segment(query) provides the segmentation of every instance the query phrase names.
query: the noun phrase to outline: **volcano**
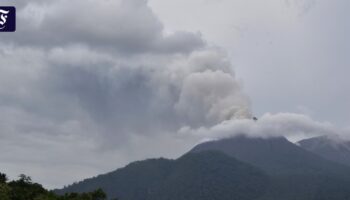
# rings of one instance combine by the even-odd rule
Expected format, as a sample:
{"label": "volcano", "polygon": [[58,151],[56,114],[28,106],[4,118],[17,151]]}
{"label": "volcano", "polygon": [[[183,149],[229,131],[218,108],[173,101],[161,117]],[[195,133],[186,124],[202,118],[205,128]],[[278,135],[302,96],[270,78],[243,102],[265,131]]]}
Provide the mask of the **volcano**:
{"label": "volcano", "polygon": [[285,137],[263,138],[252,138],[241,135],[236,137],[206,142],[198,145],[176,160],[163,159],[150,159],[132,163],[121,169],[76,183],[55,192],[62,194],[66,192],[81,192],[90,191],[97,188],[101,188],[106,191],[109,197],[130,200],[232,200],[276,200],[280,199],[289,200],[295,199],[302,200],[339,200],[350,199],[350,167],[324,158],[289,141]]}

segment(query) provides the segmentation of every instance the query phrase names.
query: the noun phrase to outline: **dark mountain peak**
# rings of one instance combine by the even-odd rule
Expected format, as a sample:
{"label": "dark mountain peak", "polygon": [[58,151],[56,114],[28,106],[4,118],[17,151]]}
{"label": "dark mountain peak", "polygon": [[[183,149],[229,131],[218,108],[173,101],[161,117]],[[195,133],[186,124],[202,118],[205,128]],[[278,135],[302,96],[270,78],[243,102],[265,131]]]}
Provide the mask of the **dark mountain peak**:
{"label": "dark mountain peak", "polygon": [[288,146],[293,145],[284,137],[272,137],[268,138],[250,137],[243,134],[232,137],[218,140],[208,141],[197,145],[190,151],[193,152],[197,152],[205,150],[218,150],[222,151],[227,154],[230,154],[234,152],[232,151],[243,150],[248,150],[252,148],[257,149],[264,149],[269,150],[267,149],[273,150],[273,149],[278,147],[283,148],[288,148]]}
{"label": "dark mountain peak", "polygon": [[333,167],[333,164],[314,154],[309,152],[290,142],[284,137],[257,138],[253,138],[242,135],[238,136],[214,141],[205,142],[194,147],[190,152],[198,152],[212,150],[220,151],[239,160],[252,164],[262,169],[271,174],[282,173],[291,173],[308,172],[312,173],[316,170],[327,170]]}
{"label": "dark mountain peak", "polygon": [[326,159],[340,163],[350,166],[350,142],[336,135],[332,135],[334,136],[320,136],[302,140],[298,142],[298,145],[304,149],[314,153]]}

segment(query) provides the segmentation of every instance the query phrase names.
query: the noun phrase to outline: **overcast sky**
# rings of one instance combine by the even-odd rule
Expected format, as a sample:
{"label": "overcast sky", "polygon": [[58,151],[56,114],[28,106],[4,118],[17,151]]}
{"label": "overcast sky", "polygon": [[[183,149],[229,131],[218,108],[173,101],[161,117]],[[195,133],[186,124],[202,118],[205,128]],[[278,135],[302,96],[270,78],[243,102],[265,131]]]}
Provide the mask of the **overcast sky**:
{"label": "overcast sky", "polygon": [[[291,139],[327,134],[339,134],[347,137],[350,119],[350,78],[349,57],[350,43],[346,37],[350,34],[349,11],[350,2],[346,0],[233,0],[74,0],[55,0],[6,1],[2,4],[17,6],[17,31],[13,33],[0,33],[0,170],[14,178],[21,173],[29,175],[49,188],[55,188],[123,166],[131,161],[153,157],[162,157],[176,158],[200,141],[230,136],[244,132],[253,137],[285,136]],[[257,123],[251,120],[252,115],[260,118]]]}

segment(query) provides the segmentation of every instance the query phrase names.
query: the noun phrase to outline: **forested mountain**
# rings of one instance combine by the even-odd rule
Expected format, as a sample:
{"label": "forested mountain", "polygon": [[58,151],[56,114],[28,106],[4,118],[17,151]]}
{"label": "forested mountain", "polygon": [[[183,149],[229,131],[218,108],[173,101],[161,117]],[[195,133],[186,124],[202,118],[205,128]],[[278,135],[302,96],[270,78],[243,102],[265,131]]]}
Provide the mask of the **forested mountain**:
{"label": "forested mountain", "polygon": [[220,152],[207,151],[205,152],[187,154],[177,160],[157,159],[153,159],[132,163],[123,168],[110,173],[86,180],[59,191],[57,193],[78,191],[81,192],[89,191],[94,188],[101,187],[111,197],[117,196],[124,200],[193,200],[197,199],[206,200],[231,200],[235,199],[246,200],[253,200],[264,194],[268,186],[269,178],[260,170],[248,164],[239,161]]}
{"label": "forested mountain", "polygon": [[302,140],[298,142],[299,145],[306,150],[310,151],[326,159],[343,164],[350,166],[350,142],[335,136],[320,136]]}
{"label": "forested mountain", "polygon": [[216,200],[234,199],[241,200],[247,199],[264,200],[290,200],[294,199],[303,200],[339,200],[350,199],[350,168],[346,166],[325,159],[296,145],[281,137],[265,139],[257,138],[250,138],[243,136],[202,143],[198,145],[185,155],[176,160],[156,159],[134,162],[125,167],[112,172],[79,182],[56,192],[60,193],[67,192],[85,192],[100,187],[111,197],[117,196],[124,200],[203,200],[207,199]]}

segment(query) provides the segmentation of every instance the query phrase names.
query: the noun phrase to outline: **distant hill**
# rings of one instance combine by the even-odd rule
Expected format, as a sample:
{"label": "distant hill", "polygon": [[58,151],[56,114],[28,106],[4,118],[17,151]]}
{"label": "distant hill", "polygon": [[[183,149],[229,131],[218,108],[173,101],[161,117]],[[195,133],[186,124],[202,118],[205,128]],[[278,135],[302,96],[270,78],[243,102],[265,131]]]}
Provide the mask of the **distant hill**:
{"label": "distant hill", "polygon": [[342,140],[341,138],[334,136],[322,136],[318,137],[314,137],[309,139],[302,140],[298,142],[299,146],[324,158],[332,161],[350,166],[350,142],[348,141]]}
{"label": "distant hill", "polygon": [[222,153],[211,151],[196,153],[190,153],[183,156],[176,160],[158,159],[151,159],[132,163],[125,167],[110,173],[91,178],[55,192],[62,194],[68,192],[82,192],[89,191],[93,188],[102,188],[110,198],[118,196],[120,200],[231,200],[235,199],[244,200],[251,200],[256,199],[265,193],[269,182],[268,176],[258,169],[248,164],[241,162]]}
{"label": "distant hill", "polygon": [[111,197],[119,196],[121,200],[223,200],[229,199],[234,200],[281,200],[345,200],[350,199],[350,167],[327,160],[292,143],[282,137],[265,139],[259,138],[250,138],[243,136],[238,137],[207,142],[197,145],[188,153],[176,160],[160,159],[153,159],[131,163],[127,166],[110,173],[91,178],[57,191],[57,193],[90,191],[100,187]]}

